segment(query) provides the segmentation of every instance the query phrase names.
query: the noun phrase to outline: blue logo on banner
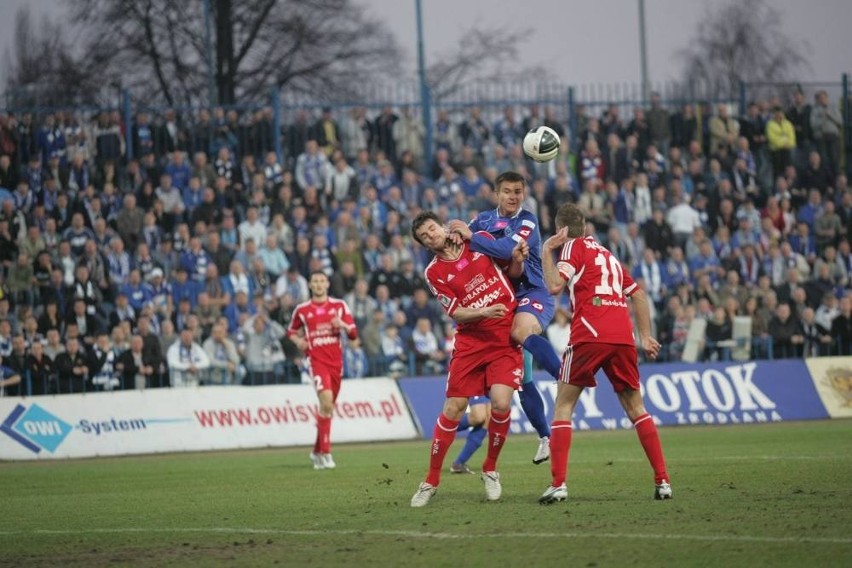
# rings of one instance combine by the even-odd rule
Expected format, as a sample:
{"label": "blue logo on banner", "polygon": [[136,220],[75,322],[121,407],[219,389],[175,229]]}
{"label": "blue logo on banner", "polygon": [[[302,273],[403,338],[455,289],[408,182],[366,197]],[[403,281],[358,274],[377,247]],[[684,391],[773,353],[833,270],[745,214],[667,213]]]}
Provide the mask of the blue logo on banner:
{"label": "blue logo on banner", "polygon": [[[639,366],[645,405],[656,423],[666,425],[755,423],[827,418],[828,414],[817,392],[804,361],[798,360],[781,361],[648,364]],[[574,430],[632,428],[606,377],[600,372],[596,377],[599,388],[585,389],[577,403],[573,418]],[[430,438],[435,420],[443,407],[446,377],[401,379],[399,383],[425,438]],[[546,411],[551,417],[556,395],[556,382],[544,373],[537,372],[534,377],[543,397]],[[515,398],[512,411],[512,433],[530,433],[534,431]]]}
{"label": "blue logo on banner", "polygon": [[43,450],[53,453],[73,429],[71,425],[42,408],[37,404],[33,404],[28,408],[23,405],[18,404],[0,426],[1,431],[34,453],[38,453]]}

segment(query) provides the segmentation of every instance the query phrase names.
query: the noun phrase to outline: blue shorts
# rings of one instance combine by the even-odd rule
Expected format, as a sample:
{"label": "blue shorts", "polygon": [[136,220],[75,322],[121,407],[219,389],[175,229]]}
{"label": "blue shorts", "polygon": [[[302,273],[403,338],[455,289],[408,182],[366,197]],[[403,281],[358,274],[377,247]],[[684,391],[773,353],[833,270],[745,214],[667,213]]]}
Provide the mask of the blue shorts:
{"label": "blue shorts", "polygon": [[481,404],[486,404],[491,402],[488,396],[476,396],[469,398],[469,406],[473,406]]}
{"label": "blue shorts", "polygon": [[543,331],[547,329],[554,316],[555,310],[555,299],[546,289],[534,289],[521,292],[517,295],[518,302],[518,306],[515,313],[522,312],[530,313],[536,317]]}

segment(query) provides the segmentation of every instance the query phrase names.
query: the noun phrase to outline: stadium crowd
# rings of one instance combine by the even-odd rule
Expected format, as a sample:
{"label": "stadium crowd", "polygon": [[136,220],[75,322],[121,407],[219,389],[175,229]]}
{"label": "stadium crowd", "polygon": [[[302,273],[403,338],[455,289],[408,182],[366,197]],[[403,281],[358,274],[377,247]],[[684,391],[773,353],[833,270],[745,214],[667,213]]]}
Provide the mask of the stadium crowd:
{"label": "stadium crowd", "polygon": [[[842,119],[824,91],[810,102],[798,91],[785,110],[779,97],[749,104],[745,116],[733,117],[728,105],[689,105],[667,110],[655,93],[648,108],[633,108],[631,117],[621,118],[619,105],[577,110],[575,133],[568,133],[552,109],[506,107],[494,121],[475,107],[455,114],[439,109],[434,124],[434,161],[425,164],[424,125],[413,110],[387,107],[373,117],[361,107],[338,115],[326,108],[318,118],[301,111],[282,129],[283,157],[275,155],[271,108],[245,113],[218,108],[184,116],[172,110],[132,117],[132,159],[128,159],[122,115],[104,112],[87,121],[75,113],[0,115],[0,354],[5,396],[204,384],[300,382],[300,354],[284,332],[296,305],[309,299],[307,277],[319,269],[331,278],[331,295],[347,301],[361,337],[348,343],[344,355],[347,378],[379,374],[433,374],[443,372],[452,349],[453,327],[426,289],[422,274],[430,255],[410,238],[409,222],[420,210],[434,210],[442,220],[468,219],[493,205],[492,182],[501,171],[517,170],[530,180],[526,207],[538,215],[543,238],[552,233],[553,214],[561,203],[576,202],[587,212],[589,232],[613,251],[653,300],[655,333],[665,347],[662,360],[680,361],[693,319],[708,320],[702,358],[725,358],[735,316],[751,317],[753,358],[852,354],[852,190],[841,167]],[[526,130],[542,123],[573,139],[555,161],[539,165],[525,158],[520,145]],[[561,354],[571,314],[565,297],[555,320],[546,333]]]}

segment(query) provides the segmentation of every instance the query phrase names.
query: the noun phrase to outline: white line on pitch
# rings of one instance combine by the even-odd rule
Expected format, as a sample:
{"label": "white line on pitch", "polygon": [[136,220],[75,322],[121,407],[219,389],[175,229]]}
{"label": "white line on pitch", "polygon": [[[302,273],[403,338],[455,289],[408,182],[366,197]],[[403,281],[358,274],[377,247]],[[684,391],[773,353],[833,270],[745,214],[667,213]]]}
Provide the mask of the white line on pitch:
{"label": "white line on pitch", "polygon": [[553,533],[493,533],[481,534],[439,533],[415,531],[375,530],[300,530],[226,527],[130,528],[99,528],[75,530],[65,529],[35,529],[31,531],[0,531],[0,536],[43,535],[119,534],[172,533],[192,533],[251,534],[306,536],[335,534],[336,535],[357,535],[398,536],[412,538],[431,538],[453,540],[469,540],[487,537],[494,538],[600,538],[623,539],[701,541],[708,542],[728,542],[834,544],[852,545],[852,538],[812,537],[789,536],[785,537],[736,535],[643,534],[631,533],[575,532]]}

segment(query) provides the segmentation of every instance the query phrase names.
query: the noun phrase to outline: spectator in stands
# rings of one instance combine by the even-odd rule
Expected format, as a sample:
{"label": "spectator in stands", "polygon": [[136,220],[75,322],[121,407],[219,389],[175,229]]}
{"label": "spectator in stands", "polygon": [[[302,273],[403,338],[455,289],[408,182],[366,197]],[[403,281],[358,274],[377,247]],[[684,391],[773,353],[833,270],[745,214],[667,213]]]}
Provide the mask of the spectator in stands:
{"label": "spectator in stands", "polygon": [[822,90],[815,93],[815,103],[811,110],[810,121],[812,134],[820,155],[825,159],[827,168],[833,172],[839,172],[839,144],[840,132],[843,126],[843,122],[838,109],[830,104],[827,91]]}
{"label": "spectator in stands", "polygon": [[361,341],[357,338],[346,342],[343,355],[343,378],[363,378],[369,375],[369,361],[365,350],[361,345]]}
{"label": "spectator in stands", "polygon": [[390,374],[398,376],[408,369],[406,350],[404,340],[400,337],[398,328],[394,325],[387,325],[382,332],[381,341],[381,351],[384,357],[384,365]]}
{"label": "spectator in stands", "polygon": [[84,392],[92,389],[86,385],[89,377],[89,362],[84,352],[81,350],[79,342],[76,338],[69,338],[66,343],[66,351],[57,356],[55,362],[58,377],[60,393],[75,393]]}
{"label": "spectator in stands", "polygon": [[800,323],[797,319],[793,317],[790,306],[786,303],[780,303],[776,309],[775,315],[769,322],[768,329],[773,342],[773,358],[797,358],[801,356],[801,347],[804,341]]}
{"label": "spectator in stands", "polygon": [[413,351],[415,360],[415,371],[417,375],[430,374],[438,374],[443,372],[446,355],[443,350],[439,348],[439,343],[432,326],[431,320],[425,317],[423,317],[417,320],[413,331],[411,335],[411,347]]}
{"label": "spectator in stands", "polygon": [[814,357],[830,355],[833,340],[828,329],[816,322],[814,309],[808,307],[801,312],[800,323],[803,338],[802,351],[802,357]]}
{"label": "spectator in stands", "polygon": [[766,136],[773,166],[773,176],[776,177],[783,174],[785,170],[791,163],[791,153],[796,146],[795,130],[792,124],[785,117],[781,107],[774,107],[772,111],[772,120],[768,121],[766,127]]}
{"label": "spectator in stands", "polygon": [[21,386],[22,378],[22,374],[8,366],[0,355],[0,396],[6,397],[19,396],[24,394]]}
{"label": "spectator in stands", "polygon": [[835,341],[835,346],[833,353],[837,355],[852,355],[852,297],[848,294],[840,299],[840,313],[833,319],[831,330],[831,334]]}
{"label": "spectator in stands", "polygon": [[217,323],[212,326],[211,335],[205,340],[203,347],[210,361],[210,368],[208,382],[212,384],[236,384],[238,372],[240,365],[240,358],[235,345],[227,334],[227,326],[223,323]]}
{"label": "spectator in stands", "polygon": [[167,354],[167,359],[172,387],[185,387],[198,386],[200,381],[206,377],[205,371],[210,367],[210,362],[206,352],[193,339],[192,329],[184,327],[180,333],[180,339],[169,347]]}
{"label": "spectator in stands", "polygon": [[89,369],[91,376],[92,387],[96,390],[103,391],[110,391],[120,387],[119,374],[117,367],[116,369],[118,355],[111,345],[109,336],[105,333],[99,333],[95,343],[92,347],[89,358]]}

